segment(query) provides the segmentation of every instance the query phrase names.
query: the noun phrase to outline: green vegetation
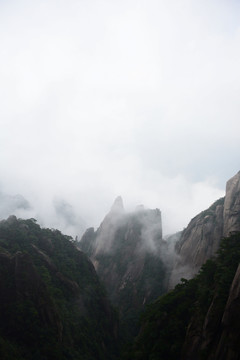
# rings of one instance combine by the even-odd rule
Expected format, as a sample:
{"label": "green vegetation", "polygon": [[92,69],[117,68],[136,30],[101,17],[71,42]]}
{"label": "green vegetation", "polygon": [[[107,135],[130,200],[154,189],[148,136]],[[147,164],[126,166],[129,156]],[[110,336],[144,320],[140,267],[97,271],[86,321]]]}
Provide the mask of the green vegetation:
{"label": "green vegetation", "polygon": [[10,217],[7,221],[0,221],[0,360],[8,360],[17,359],[21,360],[70,359],[90,360],[101,359],[115,359],[117,355],[118,320],[115,312],[110,305],[105,295],[105,291],[99,282],[93,266],[84,254],[78,250],[70,237],[62,235],[59,230],[41,229],[34,219],[26,220],[18,220],[14,217]]}
{"label": "green vegetation", "polygon": [[[118,293],[119,298],[122,336],[118,337],[118,319],[116,311],[112,308],[100,283],[92,264],[84,254],[78,250],[72,238],[62,235],[59,230],[41,229],[34,219],[21,220],[11,216],[8,220],[0,222],[0,360],[69,360],[119,360],[119,346],[135,335],[138,324],[138,317],[147,293],[153,298],[164,292],[164,267],[158,256],[147,252],[139,265],[141,269],[133,283],[126,281]],[[190,342],[197,332],[199,340],[208,318],[207,342],[197,344],[198,359],[205,360],[213,358],[223,330],[221,322],[229,295],[229,291],[240,260],[240,233],[233,233],[230,237],[222,239],[219,250],[215,258],[207,261],[193,280],[183,280],[170,292],[160,297],[153,303],[147,307],[140,320],[140,331],[133,344],[126,346],[121,359],[128,360],[169,360],[184,359]],[[98,254],[102,264],[99,270],[103,272],[114,264],[116,272],[115,276],[121,277],[125,275],[125,265],[130,253],[121,241],[115,241],[116,251],[110,259],[108,254]],[[235,322],[231,327],[235,334],[239,333],[238,322],[239,318],[238,309],[234,313]],[[239,339],[231,335],[227,346],[238,349]],[[116,235],[116,240],[123,239],[120,231]],[[140,234],[136,223],[135,233]],[[112,284],[114,290],[114,280]]]}
{"label": "green vegetation", "polygon": [[125,354],[124,359],[149,360],[171,360],[179,359],[186,339],[186,333],[190,324],[194,322],[197,327],[201,331],[206,316],[211,304],[211,321],[210,321],[213,340],[207,343],[202,351],[201,359],[208,359],[209,354],[213,351],[213,343],[219,341],[221,321],[228,297],[230,288],[240,260],[240,233],[234,233],[230,237],[222,239],[218,253],[215,259],[209,260],[202,267],[198,275],[193,279],[188,281],[182,278],[182,283],[176,286],[174,290],[161,297],[155,302],[149,306],[147,310],[143,315],[141,321],[141,330],[133,345]]}
{"label": "green vegetation", "polygon": [[110,251],[98,251],[93,259],[98,262],[97,271],[99,276],[106,288],[110,299],[119,312],[121,338],[123,342],[132,340],[137,334],[139,330],[139,317],[145,306],[153,301],[166,291],[166,286],[165,282],[166,276],[166,269],[160,256],[160,239],[158,239],[158,247],[153,251],[148,248],[142,236],[144,225],[141,217],[138,213],[125,216],[116,228],[112,239]]}

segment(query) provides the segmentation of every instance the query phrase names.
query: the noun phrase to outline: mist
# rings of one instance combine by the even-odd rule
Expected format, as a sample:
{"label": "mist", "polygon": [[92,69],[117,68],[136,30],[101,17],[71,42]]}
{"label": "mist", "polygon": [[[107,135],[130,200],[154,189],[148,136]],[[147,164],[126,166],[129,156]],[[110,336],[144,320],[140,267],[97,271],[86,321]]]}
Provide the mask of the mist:
{"label": "mist", "polygon": [[[180,233],[167,236],[164,240],[162,234],[162,224],[161,211],[158,209],[151,209],[145,208],[142,204],[135,207],[134,211],[126,211],[124,207],[123,201],[121,196],[118,196],[115,200],[110,210],[104,218],[99,227],[95,228],[94,245],[93,244],[95,257],[100,253],[109,255],[114,253],[125,244],[126,248],[133,249],[135,254],[140,257],[147,253],[154,254],[160,257],[167,267],[172,263],[175,256],[175,244],[180,237]],[[92,235],[90,241],[88,238],[88,242],[94,241]],[[86,240],[84,235],[84,247]],[[85,234],[88,235],[88,230]]]}
{"label": "mist", "polygon": [[0,190],[7,196],[23,196],[30,205],[29,209],[14,209],[3,200],[0,216],[17,211],[20,217],[35,217],[43,226],[56,227],[73,236],[90,226],[98,227],[115,198],[121,193],[127,205],[127,211],[132,211],[136,205],[142,203],[148,208],[161,209],[164,235],[181,230],[189,223],[190,219],[223,195],[226,181],[239,170],[239,135],[240,33],[240,4],[236,1],[154,1],[122,1],[116,3],[72,0],[68,2],[20,0],[0,3],[0,90],[2,103],[0,111]]}

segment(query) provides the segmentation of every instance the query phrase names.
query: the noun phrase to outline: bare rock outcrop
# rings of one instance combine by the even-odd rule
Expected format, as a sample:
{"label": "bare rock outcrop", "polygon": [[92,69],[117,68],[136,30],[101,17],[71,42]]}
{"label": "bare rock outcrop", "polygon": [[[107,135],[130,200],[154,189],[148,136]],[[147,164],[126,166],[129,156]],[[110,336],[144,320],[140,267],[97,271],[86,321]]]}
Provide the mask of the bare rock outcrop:
{"label": "bare rock outcrop", "polygon": [[224,228],[223,235],[225,236],[229,236],[230,232],[239,231],[240,229],[240,171],[228,181],[226,187],[226,193],[224,205]]}
{"label": "bare rock outcrop", "polygon": [[200,268],[206,261],[208,259],[215,255],[219,247],[220,240],[224,236],[228,236],[233,232],[240,231],[240,172],[239,172],[227,182],[226,189],[226,197],[218,200],[208,209],[202,212],[191,220],[187,228],[183,231],[179,241],[176,243],[176,251],[177,255],[169,283],[169,288],[174,287],[180,280],[182,278],[190,279],[198,272]]}
{"label": "bare rock outcrop", "polygon": [[191,220],[187,228],[183,231],[179,241],[176,243],[176,251],[178,255],[176,261],[170,280],[169,286],[170,288],[174,286],[179,282],[181,278],[191,279],[198,271],[204,262],[215,254],[219,246],[219,243],[223,233],[223,220],[224,198],[221,198],[212,205],[208,210],[204,211]]}
{"label": "bare rock outcrop", "polygon": [[89,255],[101,280],[107,289],[109,296],[113,304],[118,307],[120,313],[120,317],[129,322],[129,328],[134,329],[133,319],[137,319],[137,315],[143,308],[148,303],[154,300],[166,290],[165,282],[166,278],[166,268],[163,264],[161,256],[161,251],[166,245],[162,238],[162,228],[161,213],[159,209],[146,209],[142,206],[137,208],[133,213],[125,213],[123,206],[122,200],[119,196],[115,201],[110,211],[106,216],[98,229],[95,233],[93,228],[87,230],[80,241],[80,248]]}

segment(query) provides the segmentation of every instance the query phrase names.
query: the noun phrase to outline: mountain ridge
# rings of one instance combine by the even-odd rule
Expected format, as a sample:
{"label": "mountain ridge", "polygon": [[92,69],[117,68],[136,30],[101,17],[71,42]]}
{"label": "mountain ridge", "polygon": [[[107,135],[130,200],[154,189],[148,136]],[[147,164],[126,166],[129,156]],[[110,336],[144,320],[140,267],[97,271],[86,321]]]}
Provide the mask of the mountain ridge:
{"label": "mountain ridge", "polygon": [[0,355],[2,360],[25,359],[80,359],[115,359],[118,351],[118,320],[116,312],[112,307],[98,278],[93,265],[83,252],[78,249],[70,237],[62,235],[60,231],[40,228],[34,219],[24,220],[11,216],[8,220],[0,221],[0,345]]}

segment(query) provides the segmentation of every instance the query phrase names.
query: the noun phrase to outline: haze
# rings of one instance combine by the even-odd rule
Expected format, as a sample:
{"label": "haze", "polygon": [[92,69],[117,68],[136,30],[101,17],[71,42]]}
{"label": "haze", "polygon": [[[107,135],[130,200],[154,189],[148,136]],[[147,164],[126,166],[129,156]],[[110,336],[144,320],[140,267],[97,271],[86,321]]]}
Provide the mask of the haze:
{"label": "haze", "polygon": [[[1,96],[0,119],[0,189],[6,198],[20,193],[32,207],[18,210],[17,215],[25,217],[35,216],[43,226],[58,227],[72,234],[88,226],[97,226],[108,211],[115,197],[122,195],[126,207],[130,210],[142,202],[147,208],[161,208],[164,234],[180,230],[187,225],[191,218],[224,194],[225,182],[239,170],[240,96],[240,1],[196,1],[152,1],[105,1],[51,1],[0,1],[0,90]],[[3,208],[1,217],[8,214]],[[69,224],[66,219],[75,219]]]}

